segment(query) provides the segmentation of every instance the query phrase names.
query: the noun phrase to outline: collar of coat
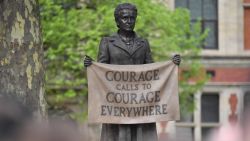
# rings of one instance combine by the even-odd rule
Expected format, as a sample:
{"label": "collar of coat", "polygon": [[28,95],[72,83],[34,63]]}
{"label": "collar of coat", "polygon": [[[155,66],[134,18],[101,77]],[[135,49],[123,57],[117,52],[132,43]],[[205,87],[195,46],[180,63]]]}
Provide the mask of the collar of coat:
{"label": "collar of coat", "polygon": [[132,55],[140,48],[144,46],[145,46],[145,40],[143,38],[139,37],[135,34],[135,37],[133,46],[131,50],[129,50],[129,49],[126,45],[122,40],[118,34],[116,32],[115,34],[109,37],[109,39],[110,43],[111,43],[115,46],[119,48],[120,48],[126,52],[130,55]]}

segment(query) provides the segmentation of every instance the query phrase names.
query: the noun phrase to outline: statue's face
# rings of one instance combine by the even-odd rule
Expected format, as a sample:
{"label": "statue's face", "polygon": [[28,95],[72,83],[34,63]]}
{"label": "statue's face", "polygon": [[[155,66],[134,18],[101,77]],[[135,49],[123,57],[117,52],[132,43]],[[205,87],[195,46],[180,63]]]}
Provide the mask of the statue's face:
{"label": "statue's face", "polygon": [[117,22],[118,26],[120,30],[130,31],[134,31],[133,30],[135,26],[136,18],[136,13],[132,10],[128,9],[124,9],[119,12],[119,16],[116,22]]}

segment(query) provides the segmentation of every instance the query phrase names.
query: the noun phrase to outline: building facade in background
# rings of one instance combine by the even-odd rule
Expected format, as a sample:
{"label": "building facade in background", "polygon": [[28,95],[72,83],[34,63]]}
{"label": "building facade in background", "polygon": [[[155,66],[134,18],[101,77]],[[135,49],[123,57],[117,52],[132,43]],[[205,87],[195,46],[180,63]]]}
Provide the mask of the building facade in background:
{"label": "building facade in background", "polygon": [[202,56],[202,61],[208,74],[211,75],[211,79],[202,90],[195,94],[194,98],[196,101],[196,108],[194,113],[186,114],[177,122],[159,123],[158,128],[160,140],[166,140],[167,138],[176,137],[181,140],[190,141],[205,141],[212,129],[227,124],[232,121],[239,121],[241,117],[245,107],[250,106],[250,0],[165,0],[168,6],[173,9],[180,7],[189,9],[191,16],[191,22],[196,22],[197,20],[201,20],[203,30],[209,29],[209,34],[203,47]]}

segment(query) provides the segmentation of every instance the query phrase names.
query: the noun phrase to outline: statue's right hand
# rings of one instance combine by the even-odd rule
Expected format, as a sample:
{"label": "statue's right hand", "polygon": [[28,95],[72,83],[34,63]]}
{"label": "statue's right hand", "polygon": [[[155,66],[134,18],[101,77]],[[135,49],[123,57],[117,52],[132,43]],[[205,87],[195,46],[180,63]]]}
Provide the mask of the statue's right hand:
{"label": "statue's right hand", "polygon": [[84,65],[86,67],[90,67],[88,66],[92,65],[92,63],[93,59],[90,57],[86,55],[85,54]]}

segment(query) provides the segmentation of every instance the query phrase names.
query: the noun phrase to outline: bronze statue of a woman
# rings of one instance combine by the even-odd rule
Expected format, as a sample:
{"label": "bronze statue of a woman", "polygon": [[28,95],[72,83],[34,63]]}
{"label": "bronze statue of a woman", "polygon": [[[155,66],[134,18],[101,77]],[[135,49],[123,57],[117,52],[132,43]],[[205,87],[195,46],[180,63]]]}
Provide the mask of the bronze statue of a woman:
{"label": "bronze statue of a woman", "polygon": [[[140,37],[134,32],[134,30],[137,14],[137,8],[132,4],[128,3],[124,3],[118,5],[115,10],[114,14],[116,23],[118,28],[118,32],[111,36],[103,37],[99,45],[98,62],[103,63],[109,64],[126,65],[131,65],[142,64],[153,63],[153,61],[149,44],[147,40]],[[145,123],[143,124],[103,124],[102,126],[101,141],[157,141],[156,123]],[[86,57],[84,61],[85,68],[92,64],[92,60],[90,57]],[[179,65],[181,60],[179,55],[175,55],[172,59],[175,64]]]}

